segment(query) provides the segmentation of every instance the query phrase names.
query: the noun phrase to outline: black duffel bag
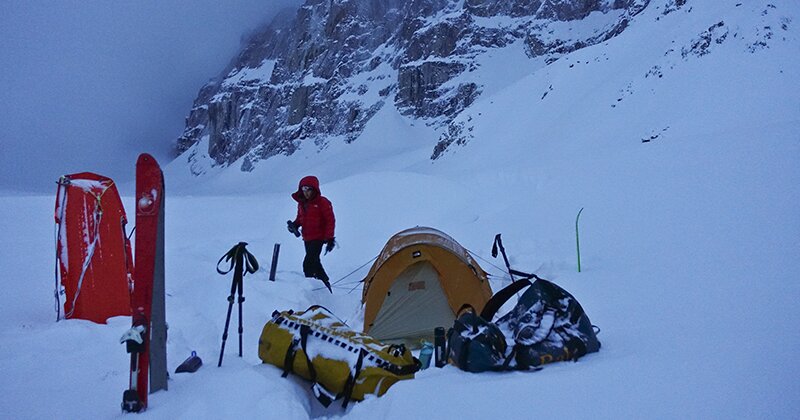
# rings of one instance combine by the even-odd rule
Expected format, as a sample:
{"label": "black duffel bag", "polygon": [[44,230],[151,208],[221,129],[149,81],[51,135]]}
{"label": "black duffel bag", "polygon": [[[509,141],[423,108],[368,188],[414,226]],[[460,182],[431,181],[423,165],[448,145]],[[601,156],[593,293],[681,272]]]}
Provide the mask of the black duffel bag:
{"label": "black duffel bag", "polygon": [[[531,283],[530,279],[517,280],[497,293],[488,301],[480,315],[468,310],[461,313],[448,333],[448,356],[451,363],[466,371],[474,372],[508,370],[525,370],[538,367],[551,362],[570,360],[576,361],[585,354],[598,351],[601,345],[596,336],[598,330],[591,323],[578,301],[568,292],[549,281],[530,275],[536,281]],[[496,313],[513,295],[528,287],[511,311],[492,322]]]}

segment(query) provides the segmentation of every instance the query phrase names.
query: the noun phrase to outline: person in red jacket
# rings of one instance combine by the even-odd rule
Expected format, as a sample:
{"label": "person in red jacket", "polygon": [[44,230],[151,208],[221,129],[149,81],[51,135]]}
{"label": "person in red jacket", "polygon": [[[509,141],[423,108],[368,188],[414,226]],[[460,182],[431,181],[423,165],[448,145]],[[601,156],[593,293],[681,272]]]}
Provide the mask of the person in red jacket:
{"label": "person in red jacket", "polygon": [[289,231],[299,237],[302,233],[306,253],[303,263],[304,275],[309,278],[316,278],[322,281],[332,294],[329,278],[321,264],[320,257],[323,246],[326,254],[334,249],[335,243],[334,231],[335,227],[335,219],[331,202],[320,193],[318,179],[314,176],[306,176],[300,180],[298,190],[290,196],[298,203],[295,221],[287,221],[287,227]]}

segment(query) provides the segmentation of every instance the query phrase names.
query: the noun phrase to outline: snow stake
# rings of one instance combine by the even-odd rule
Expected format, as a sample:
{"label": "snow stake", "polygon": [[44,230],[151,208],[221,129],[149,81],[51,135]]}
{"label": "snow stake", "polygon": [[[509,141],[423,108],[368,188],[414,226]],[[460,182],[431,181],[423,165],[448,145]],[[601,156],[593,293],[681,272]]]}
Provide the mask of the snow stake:
{"label": "snow stake", "polygon": [[581,208],[577,215],[575,225],[576,235],[577,257],[577,266],[578,272],[581,272],[580,253],[579,234],[578,227],[578,223],[580,215],[584,208]]}
{"label": "snow stake", "polygon": [[280,243],[275,243],[274,247],[271,265],[269,277],[269,280],[274,282],[275,281],[276,271],[279,254],[280,248]]}
{"label": "snow stake", "polygon": [[[238,329],[239,337],[239,357],[242,357],[242,336],[243,332],[242,321],[242,304],[245,299],[243,295],[243,278],[246,273],[255,273],[259,268],[257,260],[251,253],[246,250],[247,242],[239,242],[220,258],[217,265],[217,272],[223,276],[233,270],[234,274],[232,282],[230,295],[227,299],[229,303],[224,330],[222,338],[222,342],[218,364],[218,367],[221,367],[228,331],[232,309],[234,301],[234,294],[238,292],[239,325]],[[223,260],[230,261],[230,268],[226,271],[220,270],[219,265]]]}

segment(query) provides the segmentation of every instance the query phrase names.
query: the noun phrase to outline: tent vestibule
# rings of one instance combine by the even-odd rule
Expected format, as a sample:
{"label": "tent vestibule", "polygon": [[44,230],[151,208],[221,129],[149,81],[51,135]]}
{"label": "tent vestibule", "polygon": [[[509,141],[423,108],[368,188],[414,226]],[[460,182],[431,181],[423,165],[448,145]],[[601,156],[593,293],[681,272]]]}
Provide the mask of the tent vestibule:
{"label": "tent vestibule", "polygon": [[492,294],[486,274],[463,247],[449,236],[434,228],[418,227],[399,232],[390,238],[364,280],[362,300],[365,306],[364,332],[381,341],[402,343],[417,348],[422,340],[432,341],[434,327],[451,327],[459,309],[466,304],[480,311]]}

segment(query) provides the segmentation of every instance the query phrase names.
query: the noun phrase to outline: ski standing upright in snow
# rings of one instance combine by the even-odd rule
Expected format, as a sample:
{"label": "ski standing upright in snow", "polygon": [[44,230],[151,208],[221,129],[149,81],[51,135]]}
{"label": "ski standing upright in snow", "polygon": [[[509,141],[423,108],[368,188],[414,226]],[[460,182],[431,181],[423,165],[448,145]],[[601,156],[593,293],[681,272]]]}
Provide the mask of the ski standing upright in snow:
{"label": "ski standing upright in snow", "polygon": [[131,354],[130,385],[123,395],[122,410],[129,412],[138,412],[147,409],[148,393],[167,389],[166,338],[164,268],[164,184],[162,171],[154,158],[148,154],[143,154],[138,157],[136,168],[136,228],[134,262],[134,284],[131,296],[132,318],[132,327],[121,339],[121,343],[126,343],[127,351]]}

